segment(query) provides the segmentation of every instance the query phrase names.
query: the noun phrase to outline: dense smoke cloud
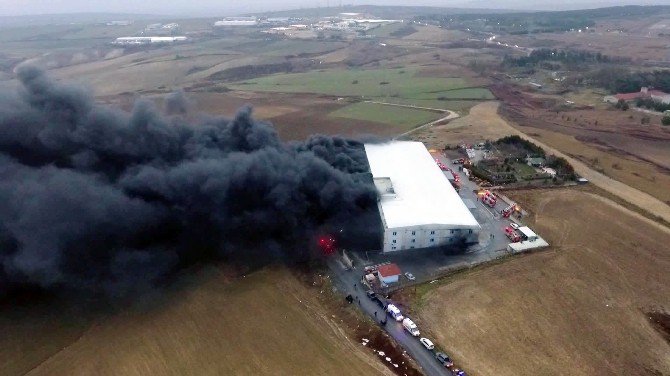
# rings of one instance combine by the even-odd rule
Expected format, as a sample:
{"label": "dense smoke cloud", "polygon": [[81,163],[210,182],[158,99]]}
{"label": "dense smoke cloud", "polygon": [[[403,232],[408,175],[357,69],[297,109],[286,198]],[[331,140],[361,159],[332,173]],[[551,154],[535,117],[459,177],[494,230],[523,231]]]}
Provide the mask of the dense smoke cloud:
{"label": "dense smoke cloud", "polygon": [[[253,120],[249,108],[241,109],[233,119],[208,117],[189,125],[182,116],[162,117],[150,102],[138,101],[130,114],[94,104],[89,93],[78,87],[55,83],[39,70],[29,67],[18,70],[20,91],[0,94],[0,294],[28,284],[50,290],[86,291],[95,294],[124,295],[149,286],[183,266],[219,259],[240,262],[261,258],[303,259],[310,256],[311,242],[320,232],[335,230],[374,211],[376,194],[368,179],[366,158],[361,143],[340,138],[319,136],[302,143],[283,144],[270,124]],[[187,109],[183,92],[169,98],[166,110],[182,115]]]}

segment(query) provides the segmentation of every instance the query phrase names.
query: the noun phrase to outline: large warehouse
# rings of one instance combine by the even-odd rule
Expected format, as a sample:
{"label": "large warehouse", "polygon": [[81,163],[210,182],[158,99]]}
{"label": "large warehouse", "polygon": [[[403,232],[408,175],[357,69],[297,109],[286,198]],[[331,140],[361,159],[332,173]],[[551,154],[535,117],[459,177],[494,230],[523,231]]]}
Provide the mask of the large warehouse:
{"label": "large warehouse", "polygon": [[388,252],[448,245],[460,242],[477,243],[480,228],[479,224],[445,176],[423,143],[400,141],[381,144],[365,144],[365,149],[375,184],[380,195],[378,205],[384,229],[383,240],[383,252]]}

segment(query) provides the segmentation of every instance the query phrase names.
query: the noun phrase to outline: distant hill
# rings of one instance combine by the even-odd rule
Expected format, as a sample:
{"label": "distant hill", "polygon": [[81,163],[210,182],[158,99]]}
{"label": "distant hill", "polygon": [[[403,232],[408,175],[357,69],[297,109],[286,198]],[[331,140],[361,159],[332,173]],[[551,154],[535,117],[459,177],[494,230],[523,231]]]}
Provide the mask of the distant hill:
{"label": "distant hill", "polygon": [[21,16],[0,16],[0,27],[35,26],[54,25],[90,23],[100,23],[119,20],[141,21],[148,20],[175,19],[173,15],[172,17],[162,15],[140,14],[116,13],[66,13],[62,14],[29,15]]}
{"label": "distant hill", "polygon": [[423,15],[432,14],[446,15],[455,14],[485,14],[508,13],[513,10],[493,9],[451,8],[422,6],[385,6],[361,5],[359,6],[327,7],[298,9],[259,13],[250,13],[249,15],[280,17],[284,16],[303,17],[323,17],[345,12],[358,13],[368,13],[383,18],[406,18]]}

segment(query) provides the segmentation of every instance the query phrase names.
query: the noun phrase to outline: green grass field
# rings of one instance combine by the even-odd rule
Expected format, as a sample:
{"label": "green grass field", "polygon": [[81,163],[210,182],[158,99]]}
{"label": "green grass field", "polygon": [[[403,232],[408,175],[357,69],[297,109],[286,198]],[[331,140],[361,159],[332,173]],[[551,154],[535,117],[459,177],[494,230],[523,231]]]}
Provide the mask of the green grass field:
{"label": "green grass field", "polygon": [[[358,96],[374,98],[395,97],[407,98],[428,97],[430,93],[439,93],[449,90],[469,87],[463,78],[450,78],[418,77],[414,75],[419,71],[415,68],[403,68],[401,69],[380,69],[364,70],[358,69],[344,70],[312,71],[303,73],[271,75],[230,85],[234,89],[249,91],[284,92],[289,93],[312,93],[343,96]],[[436,100],[438,95],[434,95]]]}
{"label": "green grass field", "polygon": [[408,129],[430,122],[444,116],[443,114],[435,112],[408,108],[397,107],[371,103],[359,102],[339,109],[329,114],[329,116],[359,120],[370,121],[399,126]]}
{"label": "green grass field", "polygon": [[[360,69],[317,71],[303,73],[271,75],[233,84],[229,88],[246,91],[299,93],[310,93],[343,96],[353,96],[383,102],[405,104],[464,112],[480,101],[495,98],[487,88],[470,87],[465,79],[456,77],[445,78],[418,76],[418,68],[396,68],[394,69],[376,69],[364,70]],[[373,110],[367,110],[372,106],[360,104],[336,112],[333,116],[373,121],[404,126],[413,126],[426,121],[426,114],[418,109],[419,113],[395,118]]]}

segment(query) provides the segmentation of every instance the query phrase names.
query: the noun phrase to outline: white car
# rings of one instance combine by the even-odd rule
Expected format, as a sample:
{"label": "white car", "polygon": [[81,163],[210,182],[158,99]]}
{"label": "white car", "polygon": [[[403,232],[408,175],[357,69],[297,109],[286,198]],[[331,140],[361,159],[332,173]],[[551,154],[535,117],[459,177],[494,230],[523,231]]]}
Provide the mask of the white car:
{"label": "white car", "polygon": [[434,344],[428,339],[424,337],[422,337],[421,339],[420,337],[420,342],[429,350],[433,350],[434,348]]}
{"label": "white car", "polygon": [[405,276],[408,280],[413,281],[416,279],[414,275],[411,273],[407,272],[406,271]]}
{"label": "white car", "polygon": [[518,230],[520,226],[516,223],[515,222],[511,222],[510,224],[510,228],[511,227],[516,230]]}

